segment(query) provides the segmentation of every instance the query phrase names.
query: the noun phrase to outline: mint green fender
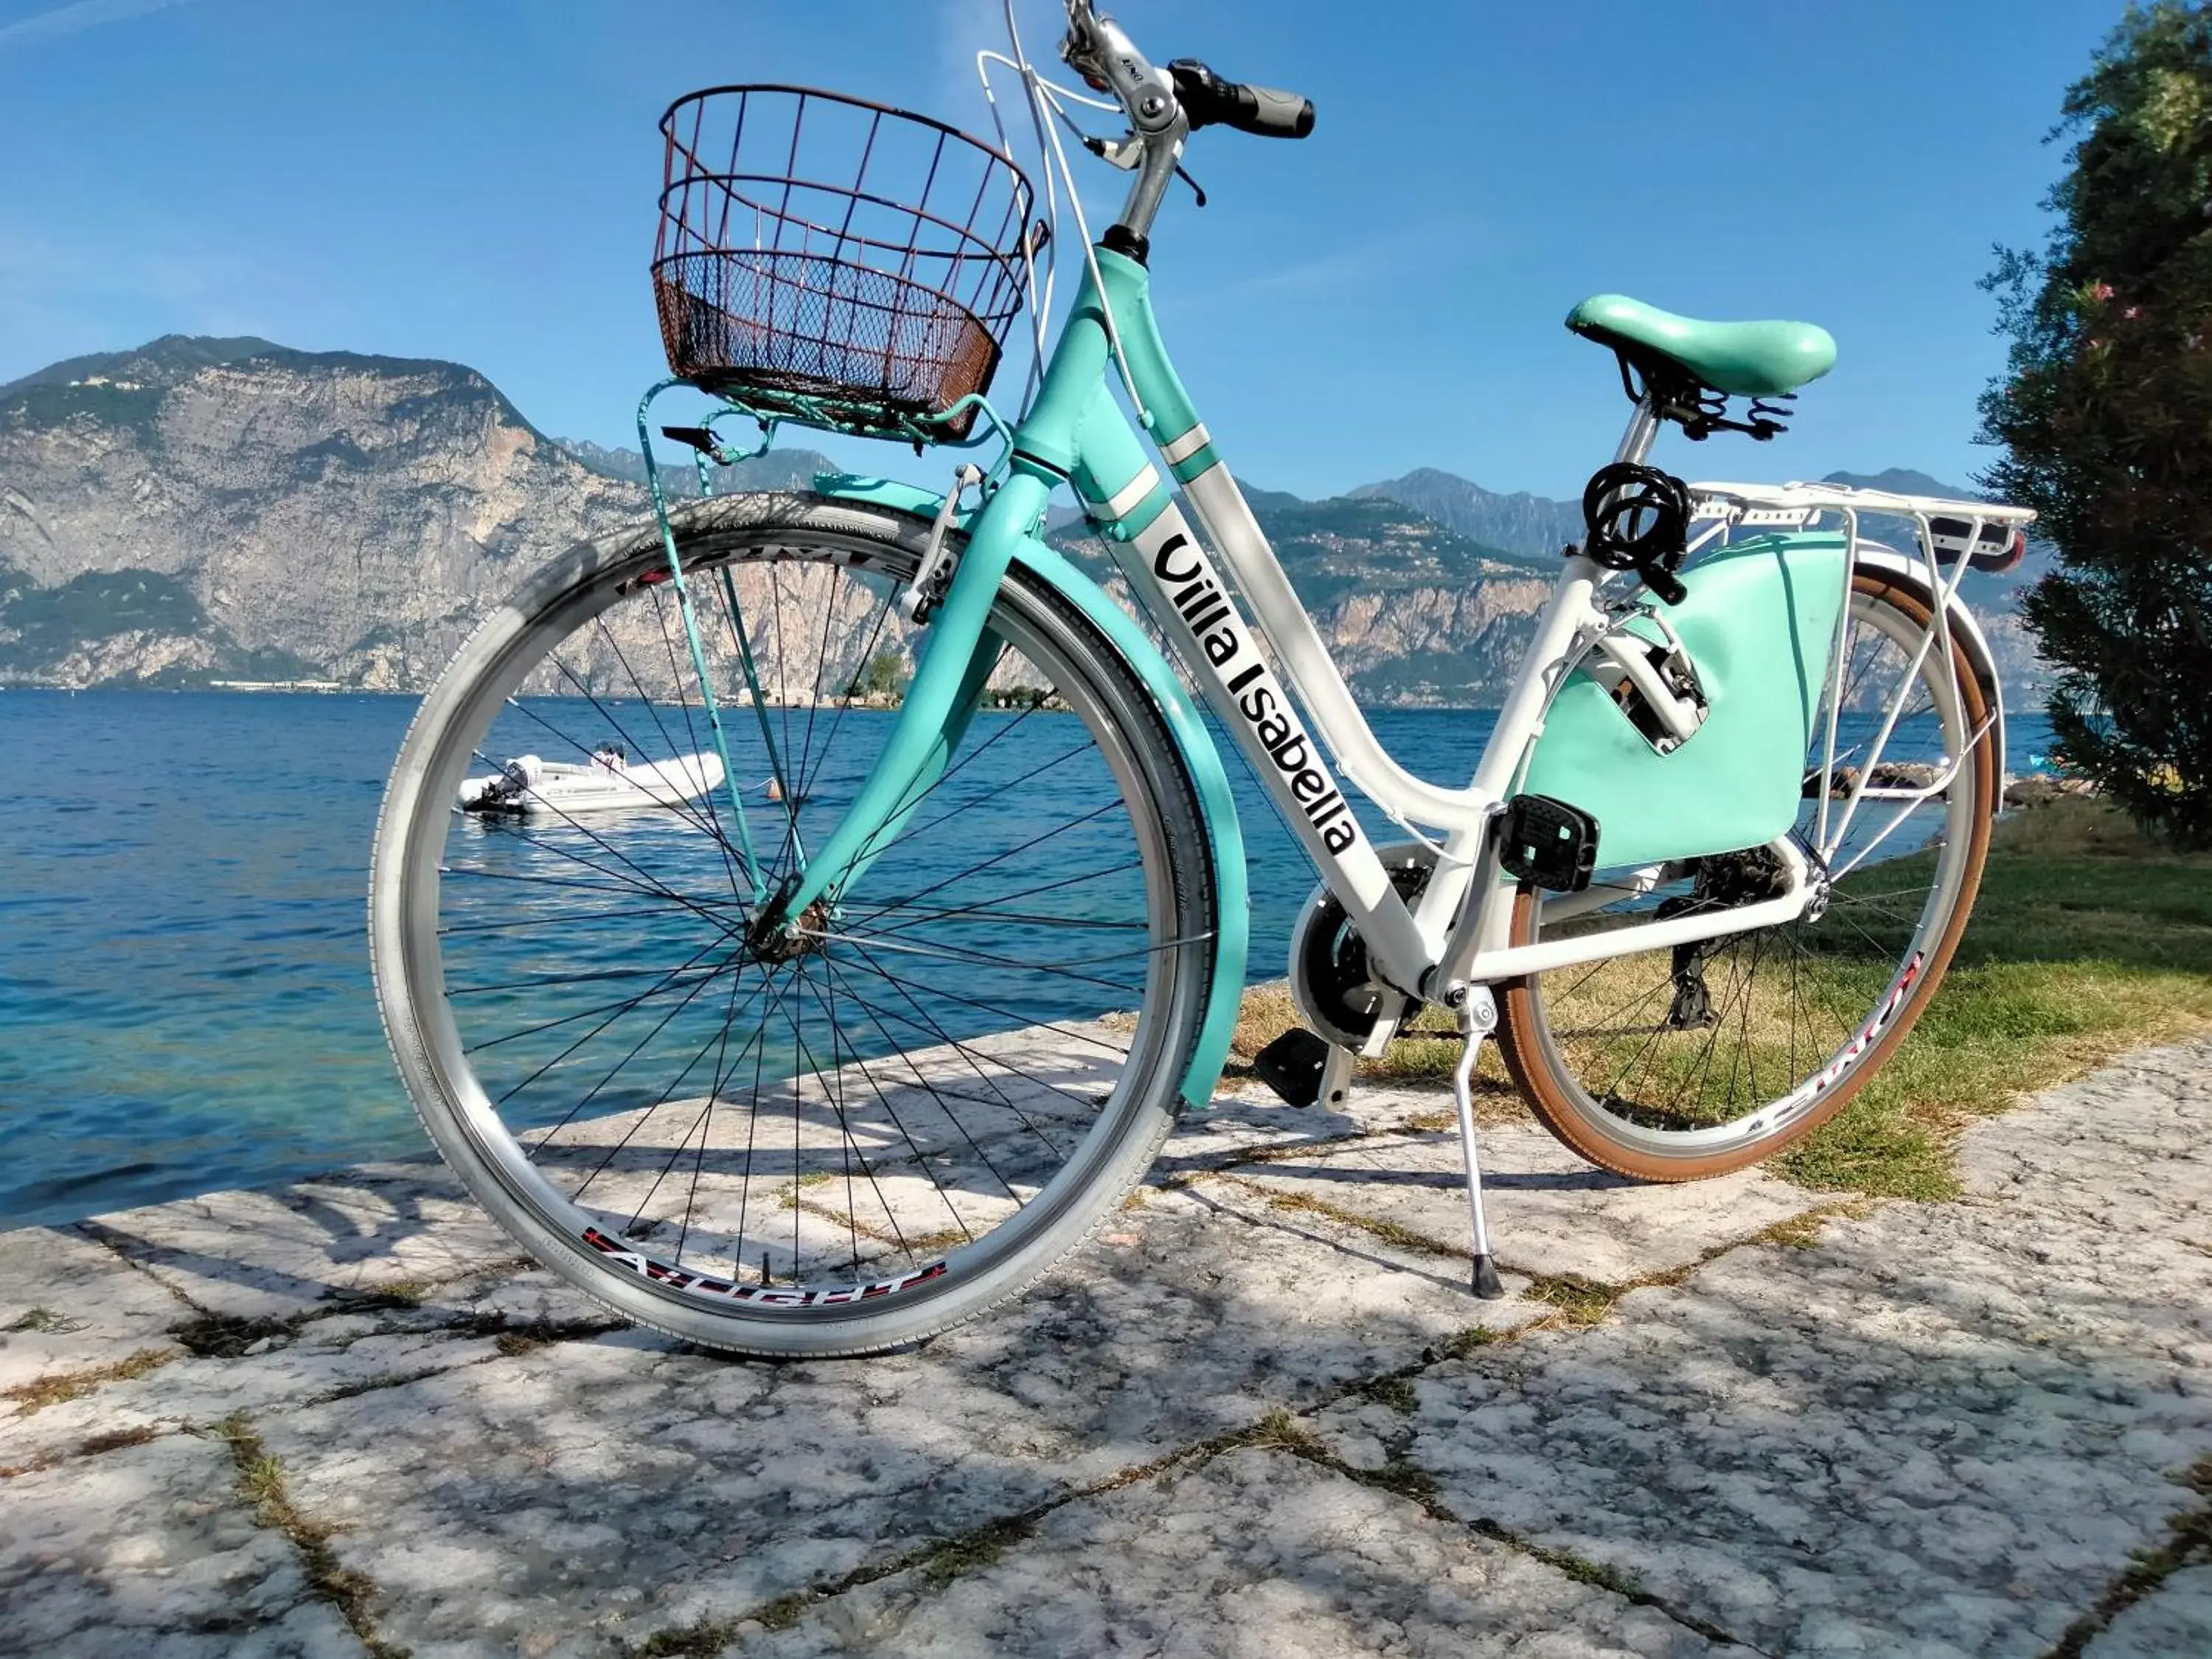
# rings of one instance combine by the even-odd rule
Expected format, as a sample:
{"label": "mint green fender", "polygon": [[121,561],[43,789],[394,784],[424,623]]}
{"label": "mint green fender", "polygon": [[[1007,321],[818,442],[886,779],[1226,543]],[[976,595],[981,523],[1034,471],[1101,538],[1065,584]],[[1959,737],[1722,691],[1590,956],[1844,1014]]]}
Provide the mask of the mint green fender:
{"label": "mint green fender", "polygon": [[[1032,535],[1018,542],[1012,556],[1076,605],[1121,652],[1152,694],[1191,774],[1207,824],[1218,906],[1213,975],[1199,1038],[1180,1091],[1187,1105],[1196,1109],[1209,1106],[1228,1052],[1243,988],[1249,947],[1249,915],[1246,854],[1233,796],[1216,747],[1183,686],[1149,636],[1091,580],[1060,554]],[[943,497],[912,485],[846,475],[822,475],[815,480],[817,492],[831,498],[873,505],[931,522],[943,506]]]}
{"label": "mint green fender", "polygon": [[[1701,727],[1669,755],[1654,750],[1599,684],[1579,669],[1569,676],[1547,714],[1527,775],[1525,789],[1579,805],[1598,820],[1600,867],[1636,866],[1763,845],[1790,830],[1799,817],[1805,763],[1838,623],[1846,578],[1846,538],[1817,532],[1759,536],[1704,556],[1681,574],[1687,598],[1665,612],[1689,653],[1708,698],[1708,715]],[[1657,644],[1664,635],[1640,617],[1626,626]]]}

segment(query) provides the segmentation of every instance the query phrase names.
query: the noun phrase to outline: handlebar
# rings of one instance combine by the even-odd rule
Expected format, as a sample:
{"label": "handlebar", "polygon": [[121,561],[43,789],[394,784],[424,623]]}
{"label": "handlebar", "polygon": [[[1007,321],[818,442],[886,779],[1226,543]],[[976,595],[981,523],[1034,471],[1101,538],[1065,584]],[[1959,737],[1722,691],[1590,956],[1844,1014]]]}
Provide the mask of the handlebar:
{"label": "handlebar", "polygon": [[1310,100],[1293,93],[1229,81],[1194,58],[1170,63],[1167,77],[1161,77],[1113,18],[1099,16],[1088,0],[1068,0],[1070,31],[1062,55],[1100,89],[1115,91],[1139,133],[1150,134],[1171,125],[1175,112],[1160,94],[1171,90],[1189,131],[1216,124],[1267,138],[1304,138],[1314,130],[1316,111]]}
{"label": "handlebar", "polygon": [[1142,157],[1128,202],[1109,238],[1109,244],[1134,248],[1140,261],[1153,221],[1188,133],[1206,125],[1218,125],[1265,137],[1303,138],[1312,131],[1316,115],[1310,100],[1293,94],[1227,81],[1195,59],[1178,60],[1164,71],[1152,65],[1115,19],[1098,15],[1090,0],[1067,0],[1069,30],[1060,56],[1093,87],[1113,93],[1131,121]]}
{"label": "handlebar", "polygon": [[1180,59],[1168,65],[1188,124],[1194,131],[1209,125],[1224,125],[1255,136],[1281,138],[1304,138],[1313,131],[1316,112],[1311,100],[1289,92],[1228,81],[1196,59]]}

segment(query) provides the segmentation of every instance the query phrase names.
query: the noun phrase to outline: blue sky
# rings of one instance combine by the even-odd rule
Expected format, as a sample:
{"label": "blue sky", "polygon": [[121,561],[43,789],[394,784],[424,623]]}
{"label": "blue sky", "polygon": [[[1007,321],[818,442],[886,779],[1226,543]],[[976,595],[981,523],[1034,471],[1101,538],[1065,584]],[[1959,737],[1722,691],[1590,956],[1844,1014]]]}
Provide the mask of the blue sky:
{"label": "blue sky", "polygon": [[[1796,432],[1768,447],[1724,439],[1662,454],[1694,477],[1796,477],[1906,465],[1960,482],[1988,456],[1972,444],[1975,396],[2002,362],[1980,276],[1993,243],[2038,240],[2060,151],[2042,143],[2062,93],[2120,12],[2116,0],[1582,0],[1577,4],[1125,0],[1113,9],[1156,58],[1195,54],[1231,76],[1297,88],[1316,100],[1318,131],[1304,144],[1203,133],[1188,160],[1213,203],[1200,213],[1179,193],[1156,233],[1155,282],[1170,344],[1210,426],[1244,477],[1312,496],[1433,465],[1495,488],[1568,495],[1608,453],[1625,410],[1608,357],[1559,326],[1575,300],[1613,289],[1699,316],[1802,316],[1837,334],[1839,367],[1806,394]],[[454,358],[483,370],[545,431],[621,443],[637,392],[662,370],[646,276],[659,180],[658,113],[677,94],[711,82],[789,80],[832,86],[984,127],[967,53],[996,40],[992,0],[695,0],[680,7],[630,0],[0,0],[0,381],[62,357],[176,332],[259,334],[296,347]],[[1055,40],[1056,0],[1019,0],[1033,45]]]}

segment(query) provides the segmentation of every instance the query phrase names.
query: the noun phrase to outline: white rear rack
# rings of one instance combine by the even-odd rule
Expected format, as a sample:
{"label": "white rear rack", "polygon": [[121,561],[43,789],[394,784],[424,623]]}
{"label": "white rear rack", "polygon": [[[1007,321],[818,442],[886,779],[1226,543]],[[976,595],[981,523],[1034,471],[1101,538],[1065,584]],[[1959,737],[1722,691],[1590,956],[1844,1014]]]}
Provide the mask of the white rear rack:
{"label": "white rear rack", "polygon": [[2034,521],[2033,511],[2014,506],[1899,494],[1827,483],[1791,483],[1779,485],[1729,483],[1698,483],[1689,485],[1699,520],[1726,517],[1738,522],[1804,523],[1825,511],[1843,514],[1870,513],[1907,518],[1980,520],[1985,524],[2019,528]]}
{"label": "white rear rack", "polygon": [[1948,584],[1938,583],[1947,599],[1968,566],[2000,571],[2018,563],[2025,528],[2036,516],[2032,510],[2008,505],[1900,494],[1826,483],[1752,484],[1732,483],[1700,483],[1689,485],[1694,504],[1689,553],[1693,555],[1738,529],[1804,528],[1825,514],[1839,515],[1855,545],[1863,539],[1860,516],[1869,514],[1906,520],[1915,527],[1919,556],[1932,567],[1956,563],[1961,567]]}

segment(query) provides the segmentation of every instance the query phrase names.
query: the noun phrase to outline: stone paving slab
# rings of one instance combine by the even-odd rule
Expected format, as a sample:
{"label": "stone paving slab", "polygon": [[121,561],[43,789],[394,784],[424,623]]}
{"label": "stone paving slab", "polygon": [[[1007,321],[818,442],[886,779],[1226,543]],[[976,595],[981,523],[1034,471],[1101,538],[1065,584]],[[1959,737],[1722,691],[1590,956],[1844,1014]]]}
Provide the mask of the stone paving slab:
{"label": "stone paving slab", "polygon": [[933,1539],[945,1539],[1258,1420],[1273,1407],[1300,1408],[1464,1331],[1476,1306],[1458,1285],[1348,1258],[1324,1243],[1215,1216],[1191,1198],[1167,1193],[1109,1230],[1104,1245],[994,1320],[938,1339],[924,1350],[866,1361],[782,1365],[725,1360],[644,1335],[549,1347],[262,1421],[264,1439],[290,1472],[297,1502],[345,1528],[333,1542],[341,1561],[386,1590],[389,1634],[422,1656],[465,1652],[473,1631],[505,1641],[555,1640],[548,1653],[599,1653],[656,1628],[725,1617]]}
{"label": "stone paving slab", "polygon": [[2164,1582],[2150,1596],[2123,1610],[2086,1648],[2083,1659],[2180,1659],[2212,1654],[2212,1564],[2185,1568]]}
{"label": "stone paving slab", "polygon": [[167,1332],[188,1310],[176,1296],[113,1252],[69,1229],[29,1228],[0,1233],[0,1390],[15,1389],[54,1374],[120,1363],[141,1353],[174,1352]]}
{"label": "stone paving slab", "polygon": [[[1795,1187],[1756,1170],[1676,1188],[1637,1183],[1584,1164],[1545,1130],[1524,1119],[1481,1128],[1486,1216],[1501,1270],[1528,1276],[1577,1275],[1607,1283],[1629,1283],[1690,1265],[1710,1251],[1821,1206],[1834,1197]],[[1243,1172],[1242,1178],[1261,1190],[1352,1210],[1464,1253],[1472,1249],[1471,1222],[1456,1133],[1431,1132],[1316,1149],[1309,1156],[1274,1160]]]}
{"label": "stone paving slab", "polygon": [[483,1361],[498,1352],[499,1335],[435,1328],[416,1330],[383,1328],[375,1315],[356,1315],[314,1321],[296,1331],[258,1337],[242,1346],[254,1351],[182,1356],[144,1375],[121,1380],[26,1413],[0,1417],[0,1468],[44,1462],[106,1434],[174,1431],[217,1423],[238,1411],[264,1411],[298,1405]]}
{"label": "stone paving slab", "polygon": [[[1603,1316],[1534,1297],[1475,1303],[1451,1246],[1466,1227],[1443,1097],[1414,1090],[1366,1090],[1334,1113],[1231,1100],[1177,1134],[1145,1197],[1074,1262],[991,1320],[890,1358],[815,1365],[732,1362],[607,1323],[589,1302],[526,1266],[434,1164],[406,1163],[0,1237],[1,1326],[0,1365],[0,1651],[130,1653],[358,1653],[362,1646],[327,1597],[330,1570],[361,1575],[362,1629],[418,1654],[610,1655],[659,1632],[707,1652],[737,1618],[781,1601],[798,1622],[737,1639],[732,1652],[1701,1654],[1723,1634],[1773,1654],[2040,1655],[2072,1628],[2098,1658],[2202,1650],[2209,1590],[2196,1563],[2149,1587],[2122,1580],[2131,1555],[2207,1524],[2212,1390],[2212,1042],[2146,1054],[1970,1132],[1961,1201],[1831,1218],[1808,1249],[1761,1238],[1821,1200],[1755,1176],[1694,1188],[1636,1188],[1584,1174],[1525,1119],[1485,1114],[1509,1286],[1559,1273],[1630,1287]],[[203,1431],[234,1412],[252,1425],[298,1512],[330,1534],[324,1570],[240,1499],[229,1448]],[[2101,1632],[2076,1623],[2101,1604],[2118,1612]]]}
{"label": "stone paving slab", "polygon": [[314,1311],[335,1297],[434,1282],[519,1260],[519,1252],[440,1163],[427,1160],[372,1165],[264,1191],[228,1192],[112,1214],[84,1224],[86,1230],[206,1312],[240,1318],[287,1318]]}
{"label": "stone paving slab", "polygon": [[[1975,1168],[2008,1170],[2014,1203],[1887,1206],[1865,1219],[1832,1221],[1813,1249],[1761,1247],[1726,1255],[1678,1287],[1635,1292],[1598,1329],[1546,1334],[1432,1369],[1415,1383],[1416,1409],[1394,1447],[1373,1405],[1341,1406],[1320,1419],[1331,1449],[1355,1465],[1395,1461],[1431,1479],[1451,1511],[1612,1566],[1742,1638],[1776,1652],[2038,1653],[2055,1641],[2170,1516],[2203,1502],[2172,1478],[2212,1451],[2212,1255],[2183,1242],[2212,1197],[2212,1154],[2179,1135],[2191,1091],[2172,1086],[2172,1054],[2165,1061],[2075,1085],[1976,1132]],[[2099,1207],[2050,1149],[2051,1139],[2124,1119],[2138,1145],[2159,1148],[2154,1182],[2138,1162],[2110,1162],[2135,1227],[2119,1233],[2081,1217]]]}
{"label": "stone paving slab", "polygon": [[1145,1655],[1182,1659],[1454,1659],[1482,1655],[1539,1659],[1695,1659],[1726,1650],[1664,1615],[1425,1514],[1419,1505],[1279,1451],[1249,1448],[1062,1506],[1039,1519],[1029,1534],[952,1577],[946,1565],[923,1565],[854,1589],[774,1632],[754,1622],[731,1633],[727,1659],[805,1659],[830,1654],[898,1659],[1060,1659],[1060,1656]]}
{"label": "stone paving slab", "polygon": [[17,1477],[4,1486],[5,1526],[0,1531],[0,1651],[58,1659],[340,1659],[365,1651],[333,1606],[313,1595],[296,1553],[283,1534],[258,1526],[250,1508],[234,1495],[236,1471],[229,1448],[216,1439],[176,1436],[100,1454],[64,1468]]}

